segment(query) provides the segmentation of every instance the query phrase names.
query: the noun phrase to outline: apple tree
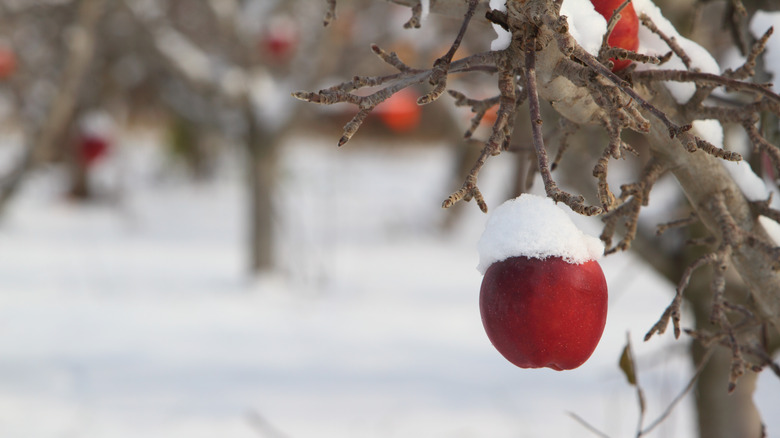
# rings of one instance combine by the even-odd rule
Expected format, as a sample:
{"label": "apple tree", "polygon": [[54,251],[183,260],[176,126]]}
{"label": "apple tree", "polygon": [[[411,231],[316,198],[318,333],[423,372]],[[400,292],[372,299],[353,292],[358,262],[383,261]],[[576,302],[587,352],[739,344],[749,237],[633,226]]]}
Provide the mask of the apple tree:
{"label": "apple tree", "polygon": [[[356,114],[344,127],[338,145],[347,144],[377,105],[409,86],[427,85],[429,91],[416,102],[424,106],[449,94],[454,105],[470,108],[475,116],[465,135],[469,137],[492,108],[497,116],[463,181],[442,204],[445,209],[472,199],[483,212],[489,211],[478,182],[485,162],[506,154],[530,151],[530,174],[518,188],[518,194],[528,190],[536,175],[547,197],[581,215],[597,217],[604,223],[601,237],[608,255],[632,250],[677,284],[673,299],[646,334],[645,341],[664,334],[671,325],[674,337],[685,335],[693,340],[690,354],[695,373],[688,389],[695,387],[701,437],[761,436],[765,431],[751,399],[759,371],[780,375],[780,367],[772,358],[780,335],[780,248],[768,231],[779,226],[780,214],[772,198],[780,174],[779,89],[768,83],[772,74],[780,74],[780,65],[766,54],[780,48],[770,23],[780,23],[780,15],[767,12],[773,2],[693,2],[699,21],[677,17],[671,22],[651,0],[592,0],[596,8],[569,0],[388,0],[410,8],[409,28],[424,26],[428,15],[446,16],[461,20],[460,31],[444,36],[452,43],[432,65],[411,65],[394,52],[372,44],[371,51],[393,72],[376,76],[355,76],[325,89],[293,93],[297,99],[319,104],[351,103]],[[642,214],[653,198],[655,184],[666,178],[675,179],[682,193],[680,206],[660,224]],[[474,34],[492,33],[491,24],[499,35],[488,49],[461,57],[455,56],[461,44]],[[493,89],[489,96],[470,96],[451,85],[463,83],[466,76]],[[630,179],[616,187],[615,164],[631,162]],[[339,17],[337,0],[326,0],[325,24]],[[622,368],[635,385],[634,367],[628,344]],[[685,321],[680,310],[684,299],[690,301],[695,320]],[[647,433],[656,423],[638,426],[637,437]],[[706,49],[717,53],[720,63]]]}

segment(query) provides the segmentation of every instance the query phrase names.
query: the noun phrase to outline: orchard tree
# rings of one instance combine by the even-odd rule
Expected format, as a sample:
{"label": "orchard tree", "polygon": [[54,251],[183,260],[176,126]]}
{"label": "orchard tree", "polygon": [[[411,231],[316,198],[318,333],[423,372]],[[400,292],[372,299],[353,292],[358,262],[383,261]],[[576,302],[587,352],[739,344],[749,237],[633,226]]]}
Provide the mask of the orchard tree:
{"label": "orchard tree", "polygon": [[[428,85],[429,91],[416,102],[423,106],[450,94],[453,105],[469,107],[475,115],[465,134],[469,138],[491,108],[497,112],[492,127],[462,185],[443,201],[444,208],[472,199],[483,212],[489,211],[477,181],[486,160],[511,152],[533,151],[530,175],[538,175],[547,198],[581,215],[599,217],[603,223],[601,238],[607,255],[632,250],[678,285],[673,299],[644,337],[647,342],[671,328],[676,339],[684,333],[692,339],[691,356],[695,374],[686,392],[695,386],[701,437],[762,436],[765,432],[752,398],[758,372],[766,369],[780,377],[780,367],[772,358],[780,333],[780,248],[766,228],[777,228],[780,214],[771,200],[780,170],[778,131],[780,96],[768,81],[770,74],[780,74],[780,65],[762,56],[767,48],[779,47],[770,23],[780,23],[780,14],[765,12],[773,3],[725,2],[709,25],[728,26],[732,53],[741,53],[739,64],[726,69],[701,45],[685,37],[651,0],[601,1],[564,0],[410,0],[389,0],[410,7],[409,29],[424,25],[429,14],[460,18],[463,26],[449,37],[453,44],[431,65],[410,65],[396,53],[372,44],[371,51],[394,72],[378,76],[357,76],[326,89],[293,93],[297,99],[320,104],[351,103],[357,112],[345,126],[337,145],[346,145],[377,105],[410,86]],[[683,214],[670,210],[668,222],[652,224],[656,232],[649,232],[643,210],[651,201],[655,183],[670,176],[676,179],[686,202]],[[490,33],[489,22],[499,33],[491,49],[457,58],[456,51],[468,35]],[[451,86],[465,83],[464,76],[492,86],[492,96],[469,96]],[[642,399],[629,343],[620,365]],[[616,188],[609,167],[629,162],[631,180]],[[509,360],[527,366],[548,366],[546,360],[520,354]],[[341,8],[335,0],[326,0],[325,23],[331,23]],[[683,299],[691,301],[695,321],[680,321]],[[492,340],[506,356],[506,339],[485,325]],[[645,434],[659,423],[640,422],[636,436]],[[525,177],[517,192],[526,192],[534,179]],[[701,1],[696,8],[712,14],[711,3]],[[507,275],[503,265],[499,274],[488,269],[486,279]],[[700,20],[691,33],[708,34]]]}
{"label": "orchard tree", "polygon": [[[29,172],[47,163],[65,164],[71,179],[71,194],[79,198],[90,198],[87,171],[106,147],[90,133],[78,132],[82,116],[96,110],[112,116],[119,125],[136,114],[163,114],[172,120],[172,141],[197,174],[210,165],[208,156],[200,145],[207,133],[218,133],[229,142],[244,146],[248,191],[248,265],[253,272],[274,268],[275,209],[273,199],[278,145],[293,124],[293,101],[287,98],[285,82],[309,83],[316,73],[328,72],[323,59],[304,57],[303,53],[316,53],[324,43],[307,23],[321,20],[321,14],[306,6],[306,1],[258,0],[162,0],[158,1],[132,0],[46,0],[26,1],[0,0],[0,88],[13,102],[13,118],[23,130],[23,152],[11,171],[0,177],[0,209],[13,197]],[[292,68],[294,62],[308,64],[308,68]]]}

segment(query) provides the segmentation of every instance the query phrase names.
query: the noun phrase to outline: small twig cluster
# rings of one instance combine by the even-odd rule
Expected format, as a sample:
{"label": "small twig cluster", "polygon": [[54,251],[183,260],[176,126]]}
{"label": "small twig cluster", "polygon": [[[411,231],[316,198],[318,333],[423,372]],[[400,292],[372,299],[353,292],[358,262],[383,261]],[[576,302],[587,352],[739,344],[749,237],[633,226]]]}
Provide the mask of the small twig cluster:
{"label": "small twig cluster", "polygon": [[[734,249],[742,245],[754,245],[765,251],[772,253],[776,260],[780,260],[780,248],[770,246],[752,233],[743,230],[737,226],[733,218],[726,207],[723,195],[719,194],[712,201],[719,213],[715,218],[722,231],[723,240],[715,250],[699,257],[688,266],[677,286],[675,297],[658,321],[645,336],[645,340],[649,340],[654,334],[664,333],[671,319],[676,339],[681,335],[680,320],[683,293],[696,269],[708,265],[713,266],[713,271],[710,285],[713,295],[710,322],[721,329],[712,334],[701,331],[685,330],[694,338],[702,342],[705,347],[716,341],[732,350],[732,366],[729,384],[729,392],[734,392],[738,378],[744,373],[747,366],[757,371],[768,365],[775,371],[778,366],[768,359],[766,344],[761,348],[746,344],[757,328],[765,329],[765,325],[758,316],[743,306],[725,300],[726,276],[729,257]],[[697,221],[696,216],[691,216],[659,227],[659,233],[673,226],[687,225]],[[754,356],[760,358],[759,365],[749,365],[743,357],[743,351],[748,351]],[[733,325],[727,314],[737,314],[742,316],[742,321]],[[738,337],[739,332],[745,332],[746,336]]]}

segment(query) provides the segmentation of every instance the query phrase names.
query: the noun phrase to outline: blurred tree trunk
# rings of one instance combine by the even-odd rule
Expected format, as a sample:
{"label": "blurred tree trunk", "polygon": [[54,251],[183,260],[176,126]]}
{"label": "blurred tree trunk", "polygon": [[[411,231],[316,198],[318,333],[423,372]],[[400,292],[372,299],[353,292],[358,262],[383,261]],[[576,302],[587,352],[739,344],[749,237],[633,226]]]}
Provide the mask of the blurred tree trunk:
{"label": "blurred tree trunk", "polygon": [[263,127],[256,118],[250,102],[243,111],[248,124],[247,141],[249,156],[247,161],[250,192],[249,226],[250,230],[250,268],[252,272],[257,273],[272,268],[274,259],[273,194],[277,156],[276,150],[279,139],[279,133]]}
{"label": "blurred tree trunk", "polygon": [[[758,374],[749,370],[738,380],[736,388],[732,394],[727,393],[731,367],[731,350],[722,346],[714,346],[714,351],[695,384],[693,392],[700,438],[761,437],[761,418],[753,400]],[[695,258],[701,255],[700,251],[694,253],[689,246],[673,252],[662,249],[661,240],[644,236],[640,233],[631,248],[659,273],[663,275],[674,284],[678,283],[685,270]],[[708,276],[701,274],[692,277],[684,295],[695,318],[694,324],[697,330],[711,330],[715,327],[709,322],[712,309],[712,295]],[[692,341],[690,348],[691,367],[696,368],[707,351],[700,342]],[[735,296],[746,296],[746,292],[742,289],[727,292],[727,299],[736,301]]]}
{"label": "blurred tree trunk", "polygon": [[[758,374],[749,370],[739,379],[737,386],[732,394],[728,394],[727,389],[731,368],[731,352],[722,346],[717,348],[700,375],[696,384],[694,391],[699,431],[699,437],[704,438],[762,437],[760,415],[753,400]],[[691,348],[694,367],[701,360],[706,350],[697,342],[691,342]],[[702,324],[709,325],[709,308],[695,311],[697,328]],[[694,302],[693,308],[701,308],[701,303],[710,308],[709,300],[702,300],[708,303]]]}
{"label": "blurred tree trunk", "polygon": [[[4,179],[0,188],[0,211],[17,191],[23,178],[29,170],[39,163],[50,161],[61,153],[60,147],[67,143],[68,132],[73,123],[88,70],[95,56],[96,46],[100,43],[96,37],[96,29],[104,12],[105,0],[82,0],[77,3],[76,21],[71,25],[71,36],[64,48],[67,52],[66,63],[55,87],[57,91],[48,106],[46,117],[41,121],[31,121],[25,128],[25,149],[24,156],[16,166]],[[79,173],[75,171],[75,178],[80,177]]]}

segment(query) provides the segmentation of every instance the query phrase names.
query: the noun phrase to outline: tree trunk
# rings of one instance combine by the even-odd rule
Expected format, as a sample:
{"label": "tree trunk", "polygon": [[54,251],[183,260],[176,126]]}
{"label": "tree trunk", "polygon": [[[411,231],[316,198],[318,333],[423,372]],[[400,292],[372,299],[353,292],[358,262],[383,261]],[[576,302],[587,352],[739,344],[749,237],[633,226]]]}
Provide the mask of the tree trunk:
{"label": "tree trunk", "polygon": [[[761,418],[753,400],[758,374],[748,370],[739,380],[736,388],[732,394],[728,394],[727,387],[729,379],[731,359],[731,353],[728,349],[721,347],[717,348],[697,380],[695,388],[696,411],[698,415],[699,437],[706,438],[761,437]],[[704,353],[703,347],[697,342],[693,342],[691,347],[694,364],[698,364]]]}
{"label": "tree trunk", "polygon": [[248,125],[247,143],[249,152],[248,169],[250,192],[249,226],[250,230],[250,269],[254,274],[272,268],[274,263],[273,194],[277,158],[276,151],[278,136],[268,130],[263,128],[256,119],[251,107],[247,107],[244,112]]}
{"label": "tree trunk", "polygon": [[[753,400],[758,374],[748,369],[739,379],[735,390],[729,395],[728,388],[732,361],[730,349],[722,346],[715,346],[715,351],[697,380],[694,394],[698,418],[699,434],[701,438],[761,437],[761,417]],[[710,288],[707,281],[698,281],[692,290],[686,290],[695,318],[696,328],[706,330],[715,328],[710,322],[712,307]],[[691,342],[691,356],[694,367],[699,364],[706,351],[700,342]]]}

